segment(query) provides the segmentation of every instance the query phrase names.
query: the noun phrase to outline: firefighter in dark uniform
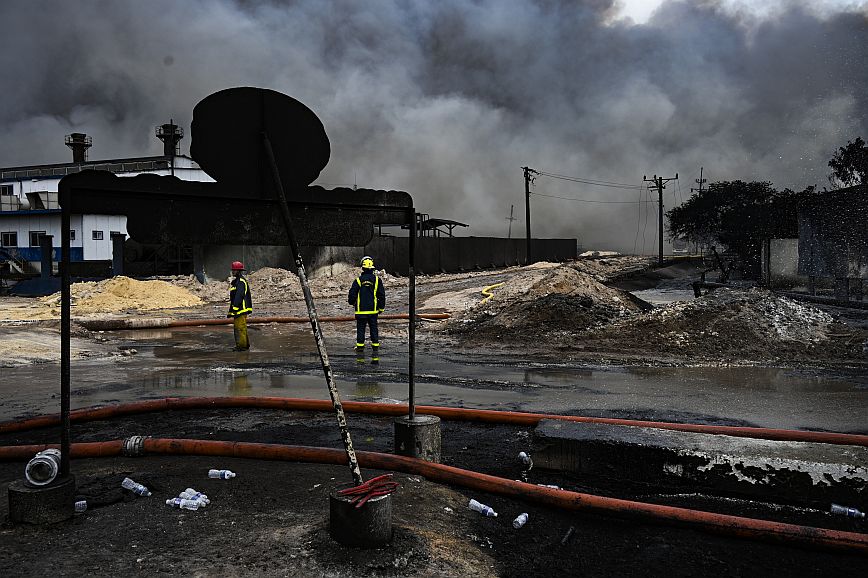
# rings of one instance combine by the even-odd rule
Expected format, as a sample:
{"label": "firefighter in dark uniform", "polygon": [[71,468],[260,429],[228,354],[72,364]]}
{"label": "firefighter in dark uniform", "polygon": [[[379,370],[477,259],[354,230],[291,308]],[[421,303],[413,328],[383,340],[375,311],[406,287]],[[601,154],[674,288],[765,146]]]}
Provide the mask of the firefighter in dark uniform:
{"label": "firefighter in dark uniform", "polygon": [[230,307],[227,317],[233,318],[233,322],[235,342],[235,351],[245,351],[250,349],[247,327],[247,315],[252,312],[252,299],[249,284],[243,275],[244,267],[240,261],[234,261],[231,266],[233,278],[231,282],[230,293]]}
{"label": "firefighter in dark uniform", "polygon": [[372,257],[366,256],[361,260],[362,274],[353,282],[348,295],[348,302],[355,307],[355,317],[357,322],[356,357],[357,362],[365,363],[365,336],[366,326],[370,327],[370,337],[372,349],[371,364],[379,364],[378,314],[384,310],[386,299],[384,286],[374,271],[374,263]]}

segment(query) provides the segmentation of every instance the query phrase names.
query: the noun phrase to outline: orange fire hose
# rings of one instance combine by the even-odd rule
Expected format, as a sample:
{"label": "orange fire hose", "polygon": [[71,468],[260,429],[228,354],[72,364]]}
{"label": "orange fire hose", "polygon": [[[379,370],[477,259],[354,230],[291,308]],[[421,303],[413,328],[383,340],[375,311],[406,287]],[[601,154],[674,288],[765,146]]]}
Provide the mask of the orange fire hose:
{"label": "orange fire hose", "polygon": [[[683,526],[717,534],[862,554],[868,556],[868,535],[864,534],[762,520],[600,496],[563,490],[556,490],[408,457],[373,452],[359,451],[357,455],[361,466],[374,469],[398,471],[426,477],[430,480],[572,511],[584,511]],[[218,456],[345,465],[346,457],[342,449],[255,443],[188,439],[160,439],[144,438],[142,447],[145,454]],[[124,440],[71,444],[72,458],[106,457],[122,455]],[[22,446],[0,447],[0,460],[25,460],[52,445],[28,445]]]}
{"label": "orange fire hose", "polygon": [[[159,318],[143,319],[134,318],[130,319],[76,320],[79,324],[89,330],[96,331],[124,330],[129,329],[148,329],[224,325],[233,324],[232,319],[200,319],[176,320],[169,318]],[[310,317],[248,317],[247,324],[287,323],[310,323]],[[417,313],[416,318],[430,320],[442,320],[450,318],[450,313]],[[319,317],[319,322],[346,322],[355,320],[355,316],[335,316],[333,317]],[[409,313],[400,313],[398,314],[379,314],[379,320],[409,320]]]}
{"label": "orange fire hose", "polygon": [[[720,426],[637,420],[474,409],[416,405],[416,413],[437,416],[447,420],[505,424],[523,426],[534,426],[544,419],[673,430],[678,431],[772,440],[823,443],[842,445],[868,446],[868,435],[735,426]],[[226,396],[228,397],[168,398],[74,410],[70,414],[71,422],[85,422],[127,415],[172,410],[235,408],[247,408],[326,412],[331,410],[330,401],[298,398]],[[407,405],[346,401],[342,403],[345,411],[354,413],[393,416],[407,415]],[[0,423],[0,434],[58,425],[60,421],[59,413],[22,420]]]}

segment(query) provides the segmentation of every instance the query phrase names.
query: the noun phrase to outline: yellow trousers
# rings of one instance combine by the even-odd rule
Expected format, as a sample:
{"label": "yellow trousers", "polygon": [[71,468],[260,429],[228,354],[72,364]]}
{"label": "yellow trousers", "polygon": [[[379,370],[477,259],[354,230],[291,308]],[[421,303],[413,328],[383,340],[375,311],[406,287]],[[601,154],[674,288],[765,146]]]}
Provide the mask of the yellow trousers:
{"label": "yellow trousers", "polygon": [[233,324],[235,343],[235,348],[238,350],[248,350],[250,346],[249,343],[246,317],[248,315],[242,314],[233,318]]}

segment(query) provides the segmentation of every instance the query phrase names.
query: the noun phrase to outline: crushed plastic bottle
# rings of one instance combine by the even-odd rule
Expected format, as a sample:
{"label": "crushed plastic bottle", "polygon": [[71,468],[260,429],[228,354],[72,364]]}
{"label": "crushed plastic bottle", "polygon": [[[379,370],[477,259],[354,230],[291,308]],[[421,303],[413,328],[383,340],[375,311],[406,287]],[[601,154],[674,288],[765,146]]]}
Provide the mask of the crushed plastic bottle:
{"label": "crushed plastic bottle", "polygon": [[166,500],[166,504],[172,507],[194,511],[199,509],[200,505],[198,501],[194,500],[190,500],[181,498],[174,498]]}
{"label": "crushed plastic bottle", "polygon": [[512,524],[515,529],[518,529],[525,525],[528,519],[528,513],[523,513],[515,518]]}
{"label": "crushed plastic bottle", "polygon": [[530,455],[523,451],[518,454],[519,460],[525,468],[528,472],[533,466],[533,461]]}
{"label": "crushed plastic bottle", "polygon": [[76,501],[74,505],[74,511],[77,513],[81,513],[86,511],[87,509],[87,503],[84,499],[80,501]]}
{"label": "crushed plastic bottle", "polygon": [[210,504],[210,500],[208,496],[192,488],[188,488],[180,493],[178,497],[183,499],[196,501],[199,502],[202,506],[206,506]]}
{"label": "crushed plastic bottle", "polygon": [[497,517],[498,514],[490,507],[486,505],[482,504],[474,499],[470,499],[468,506],[470,509],[483,514],[488,517]]}
{"label": "crushed plastic bottle", "polygon": [[208,478],[219,479],[230,479],[236,477],[235,473],[229,470],[221,469],[210,469],[208,473]]}
{"label": "crushed plastic bottle", "polygon": [[149,489],[145,486],[136,482],[129,478],[125,478],[122,482],[122,487],[133,492],[138,495],[147,497],[152,495]]}
{"label": "crushed plastic bottle", "polygon": [[866,516],[866,514],[853,507],[848,507],[832,503],[830,511],[833,514],[842,515],[848,517],[860,519],[864,519]]}

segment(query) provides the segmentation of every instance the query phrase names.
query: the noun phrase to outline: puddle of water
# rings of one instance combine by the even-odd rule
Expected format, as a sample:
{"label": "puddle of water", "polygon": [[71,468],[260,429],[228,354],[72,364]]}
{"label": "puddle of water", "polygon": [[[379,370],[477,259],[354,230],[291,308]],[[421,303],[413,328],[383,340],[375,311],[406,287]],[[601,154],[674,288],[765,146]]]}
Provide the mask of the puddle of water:
{"label": "puddle of water", "polygon": [[[764,368],[602,367],[529,363],[520,359],[495,360],[422,349],[417,352],[417,403],[483,408],[594,415],[612,415],[681,420],[716,418],[770,427],[813,428],[846,431],[868,431],[868,377],[855,372]],[[300,327],[268,326],[254,332],[251,352],[231,352],[231,328],[194,328],[110,334],[120,346],[134,346],[140,354],[119,360],[90,360],[73,363],[72,407],[174,396],[254,395],[328,399],[327,390],[312,336]],[[332,336],[327,340],[338,387],[344,399],[374,400],[389,399],[407,403],[407,347],[394,350],[385,338],[382,364],[379,368],[355,363],[353,336],[340,341]],[[0,382],[0,419],[9,419],[28,413],[58,412],[59,370],[57,363],[6,369]]]}

